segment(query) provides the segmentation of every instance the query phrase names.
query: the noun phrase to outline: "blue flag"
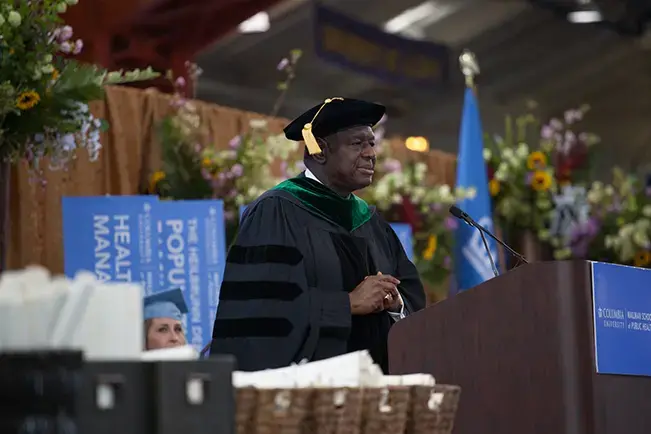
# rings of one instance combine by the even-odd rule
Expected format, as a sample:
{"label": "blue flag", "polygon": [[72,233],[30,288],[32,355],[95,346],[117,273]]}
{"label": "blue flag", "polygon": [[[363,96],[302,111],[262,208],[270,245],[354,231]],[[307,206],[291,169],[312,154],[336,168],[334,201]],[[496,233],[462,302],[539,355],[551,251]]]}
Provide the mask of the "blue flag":
{"label": "blue flag", "polygon": [[[476,98],[473,89],[466,88],[462,117],[457,168],[457,187],[468,188],[472,187],[476,189],[476,196],[472,199],[466,199],[459,202],[458,206],[480,224],[490,231],[493,231],[493,223],[491,205],[486,167],[483,156],[483,136],[480,115]],[[455,256],[455,268],[458,290],[462,291],[478,285],[494,276],[490,262],[478,230],[466,224],[460,224],[456,231]],[[488,244],[493,258],[497,266],[497,251],[495,243],[491,238],[487,237]]]}

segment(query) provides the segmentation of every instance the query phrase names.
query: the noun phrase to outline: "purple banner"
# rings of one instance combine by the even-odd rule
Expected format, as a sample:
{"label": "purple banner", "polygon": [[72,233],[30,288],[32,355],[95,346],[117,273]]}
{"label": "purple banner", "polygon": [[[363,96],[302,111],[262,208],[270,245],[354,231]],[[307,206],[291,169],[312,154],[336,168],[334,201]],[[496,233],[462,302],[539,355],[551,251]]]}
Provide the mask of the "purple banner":
{"label": "purple banner", "polygon": [[371,75],[381,80],[395,84],[402,84],[431,87],[447,83],[449,68],[449,49],[445,46],[429,42],[413,40],[387,33],[376,27],[360,22],[340,13],[316,4],[314,11],[314,27],[315,51],[320,58],[358,72]]}

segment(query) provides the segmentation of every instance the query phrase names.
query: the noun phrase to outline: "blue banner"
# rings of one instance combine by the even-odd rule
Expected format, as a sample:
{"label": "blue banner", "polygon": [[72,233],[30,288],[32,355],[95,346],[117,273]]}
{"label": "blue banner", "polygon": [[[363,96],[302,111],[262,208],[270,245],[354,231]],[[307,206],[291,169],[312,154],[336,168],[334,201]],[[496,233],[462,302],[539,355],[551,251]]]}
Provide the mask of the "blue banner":
{"label": "blue banner", "polygon": [[147,295],[178,287],[182,289],[189,309],[184,322],[188,342],[199,350],[210,341],[213,323],[216,313],[226,256],[224,211],[222,201],[160,201],[154,196],[100,196],[96,197],[63,197],[63,227],[65,274],[73,278],[78,271],[87,270],[94,272],[103,281],[133,282],[142,284]]}
{"label": "blue banner", "polygon": [[150,294],[156,285],[155,281],[158,264],[158,257],[155,244],[152,208],[159,200],[154,196],[100,196],[96,197],[63,197],[62,202],[64,261],[64,273],[71,278],[80,270],[93,271],[99,280],[118,282],[138,282],[144,287],[146,294]]}
{"label": "blue banner", "polygon": [[241,205],[239,208],[239,216],[240,222],[244,213],[247,208],[247,205]]}
{"label": "blue banner", "polygon": [[223,202],[203,200],[201,201],[162,201],[156,204],[155,211],[159,261],[160,265],[159,270],[157,290],[161,291],[173,288],[182,288],[189,310],[184,326],[188,342],[200,350],[211,341],[213,323],[216,313],[219,300],[219,294],[225,263],[226,250]]}
{"label": "blue banner", "polygon": [[592,266],[593,311],[595,346],[595,361],[597,373],[603,374],[651,376],[651,270],[619,265],[594,262]]}
{"label": "blue banner", "polygon": [[449,64],[449,51],[446,46],[424,41],[416,41],[387,33],[378,28],[356,20],[318,4],[314,6],[314,24],[315,52],[323,59],[354,71],[370,75],[392,84],[406,84],[421,87],[429,87],[445,84],[448,78]]}
{"label": "blue banner", "polygon": [[[488,178],[483,153],[483,136],[481,120],[477,100],[473,89],[466,87],[459,142],[459,152],[457,162],[457,187],[470,188],[475,188],[477,197],[459,202],[458,206],[489,231],[494,232],[493,224],[491,200],[488,188]],[[455,231],[455,246],[454,259],[456,278],[459,290],[466,290],[478,285],[495,276],[479,230],[467,224],[460,224]],[[493,238],[486,237],[491,256],[498,270],[497,246]]]}
{"label": "blue banner", "polygon": [[412,229],[410,225],[406,223],[391,223],[390,225],[398,237],[404,249],[409,260],[413,261],[413,238]]}

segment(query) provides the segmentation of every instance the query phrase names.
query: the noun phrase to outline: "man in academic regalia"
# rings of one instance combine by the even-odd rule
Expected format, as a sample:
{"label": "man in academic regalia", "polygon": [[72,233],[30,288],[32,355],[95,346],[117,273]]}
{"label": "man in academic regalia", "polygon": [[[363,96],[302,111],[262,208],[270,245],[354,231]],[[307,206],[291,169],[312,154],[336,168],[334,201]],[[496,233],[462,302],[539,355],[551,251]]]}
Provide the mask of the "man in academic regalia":
{"label": "man in academic regalia", "polygon": [[425,294],[415,266],[407,257],[396,234],[377,212],[352,193],[371,185],[376,158],[373,126],[384,116],[385,108],[380,105],[352,99],[332,98],[302,114],[285,128],[286,138],[306,143],[305,172],[274,187],[249,205],[243,216],[239,233],[229,252],[213,332],[211,354],[231,354],[237,357],[239,369],[247,371],[281,367],[304,359],[317,360],[366,349],[386,373],[388,369],[387,341],[389,329],[394,322],[425,306]]}

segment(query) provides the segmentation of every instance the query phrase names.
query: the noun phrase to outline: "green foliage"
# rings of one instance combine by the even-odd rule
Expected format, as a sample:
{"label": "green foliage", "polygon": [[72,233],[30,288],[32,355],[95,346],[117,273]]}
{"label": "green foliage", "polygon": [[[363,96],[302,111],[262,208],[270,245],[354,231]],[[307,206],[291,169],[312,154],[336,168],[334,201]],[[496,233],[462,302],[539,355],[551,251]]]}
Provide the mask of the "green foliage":
{"label": "green foliage", "polygon": [[104,98],[104,85],[151,79],[159,75],[151,70],[111,73],[95,65],[80,63],[69,57],[80,52],[84,46],[82,41],[73,39],[73,28],[64,25],[60,15],[69,7],[76,4],[78,0],[40,0],[36,1],[12,1],[0,3],[0,160],[14,162],[25,157],[34,169],[41,157],[48,156],[60,163],[72,157],[75,149],[86,148],[94,159],[100,146],[98,134],[107,128],[107,123],[93,117],[88,108],[88,103]]}
{"label": "green foliage", "polygon": [[202,175],[201,168],[201,162],[195,150],[191,148],[190,144],[184,142],[171,118],[166,118],[159,124],[159,136],[162,148],[163,170],[164,176],[155,188],[162,198],[206,199],[212,197],[212,189],[210,185]]}

